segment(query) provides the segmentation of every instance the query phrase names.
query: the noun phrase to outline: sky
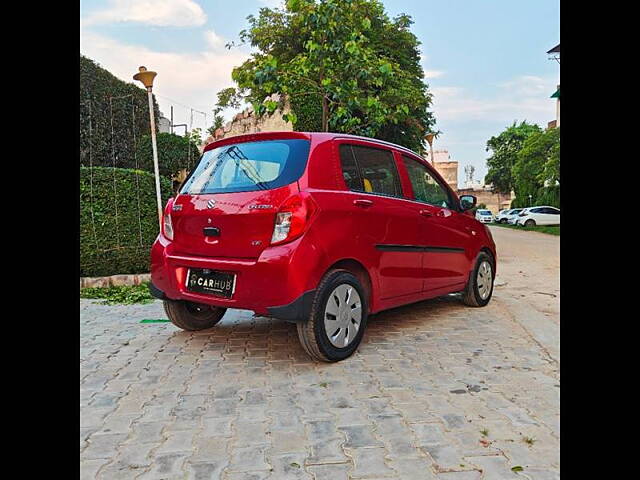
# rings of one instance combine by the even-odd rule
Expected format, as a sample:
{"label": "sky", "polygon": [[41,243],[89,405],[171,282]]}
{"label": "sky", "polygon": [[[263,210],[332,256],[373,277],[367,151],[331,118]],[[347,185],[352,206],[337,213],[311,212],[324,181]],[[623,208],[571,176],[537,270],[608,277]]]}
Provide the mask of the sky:
{"label": "sky", "polygon": [[[425,80],[433,97],[432,107],[440,135],[434,142],[434,150],[447,149],[452,159],[459,161],[459,185],[464,183],[464,166],[475,166],[474,180],[482,180],[486,172],[486,141],[516,121],[524,120],[544,126],[555,117],[555,99],[549,98],[560,82],[560,68],[557,62],[548,58],[547,51],[559,43],[559,0],[460,0],[440,1],[382,0],[390,17],[403,13],[410,15],[415,22],[411,29],[420,41]],[[231,70],[248,58],[251,52],[249,47],[224,48],[226,43],[238,39],[238,33],[248,26],[246,16],[256,15],[261,7],[279,6],[280,0],[80,0],[80,52],[125,81],[131,81],[141,64],[158,73],[153,88],[161,110],[167,117],[173,104],[175,124],[184,123],[203,128],[210,125],[217,91],[232,85]],[[233,111],[224,111],[226,119],[230,119]]]}

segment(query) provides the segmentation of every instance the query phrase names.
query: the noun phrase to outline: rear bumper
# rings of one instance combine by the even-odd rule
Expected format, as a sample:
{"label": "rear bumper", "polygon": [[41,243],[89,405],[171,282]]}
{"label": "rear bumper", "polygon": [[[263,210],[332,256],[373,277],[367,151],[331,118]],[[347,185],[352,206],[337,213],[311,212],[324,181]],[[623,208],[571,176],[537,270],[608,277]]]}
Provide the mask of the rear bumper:
{"label": "rear bumper", "polygon": [[[311,281],[310,268],[314,263],[314,259],[298,251],[299,239],[289,244],[266,248],[258,258],[252,259],[237,258],[199,257],[174,252],[172,243],[160,234],[152,247],[151,258],[151,290],[153,295],[164,300],[184,300],[221,307],[251,310],[258,314],[271,316],[297,322],[309,310],[311,294],[315,285],[309,287]],[[203,268],[234,273],[236,277],[236,288],[232,298],[226,298],[191,292],[185,288],[189,268]]]}

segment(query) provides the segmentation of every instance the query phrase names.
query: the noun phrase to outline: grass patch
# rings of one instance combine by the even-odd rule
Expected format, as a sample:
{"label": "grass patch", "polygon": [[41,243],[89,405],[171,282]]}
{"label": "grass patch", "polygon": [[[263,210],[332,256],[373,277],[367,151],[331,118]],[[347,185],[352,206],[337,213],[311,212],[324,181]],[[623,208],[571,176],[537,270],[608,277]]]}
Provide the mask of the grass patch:
{"label": "grass patch", "polygon": [[534,231],[553,235],[560,236],[560,225],[550,226],[542,226],[528,227],[505,224],[492,223],[489,225],[505,228],[509,228],[519,230],[530,231]]}
{"label": "grass patch", "polygon": [[104,288],[98,287],[93,287],[80,289],[80,297],[91,299],[102,299],[101,304],[110,305],[123,304],[127,305],[136,304],[147,304],[153,302],[154,299],[149,290],[148,282],[137,285],[113,286]]}

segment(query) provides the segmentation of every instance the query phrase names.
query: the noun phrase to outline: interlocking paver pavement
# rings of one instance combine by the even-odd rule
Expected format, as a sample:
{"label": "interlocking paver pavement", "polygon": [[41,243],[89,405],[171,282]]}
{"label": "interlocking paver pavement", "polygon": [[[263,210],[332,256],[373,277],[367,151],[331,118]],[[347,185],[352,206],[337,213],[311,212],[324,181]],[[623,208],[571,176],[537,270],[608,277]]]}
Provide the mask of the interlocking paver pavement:
{"label": "interlocking paver pavement", "polygon": [[[143,318],[165,318],[161,303],[131,306],[107,306],[81,299],[81,433],[81,479],[333,479],[428,479],[451,480],[530,478],[543,480],[559,478],[559,372],[557,267],[541,264],[541,257],[526,258],[527,247],[517,243],[532,242],[531,251],[546,249],[557,256],[557,238],[494,228],[500,261],[494,300],[485,308],[466,308],[454,295],[381,313],[371,318],[359,350],[353,357],[337,364],[314,363],[299,346],[295,325],[241,311],[229,311],[221,323],[209,331],[190,333],[181,331],[169,323],[141,324]],[[534,296],[523,286],[533,284],[533,290],[557,296]]]}

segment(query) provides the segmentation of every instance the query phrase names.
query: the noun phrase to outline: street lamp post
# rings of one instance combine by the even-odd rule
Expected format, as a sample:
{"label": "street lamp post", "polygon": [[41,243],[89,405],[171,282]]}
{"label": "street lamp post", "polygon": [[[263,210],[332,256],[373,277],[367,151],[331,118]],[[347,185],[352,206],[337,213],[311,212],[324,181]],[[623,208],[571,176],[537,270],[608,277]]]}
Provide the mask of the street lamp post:
{"label": "street lamp post", "polygon": [[529,203],[531,207],[531,202],[532,196],[531,194],[528,195],[529,199]]}
{"label": "street lamp post", "polygon": [[153,81],[157,73],[152,71],[148,71],[144,66],[139,66],[139,72],[133,76],[133,79],[141,82],[147,90],[148,96],[152,144],[155,180],[158,215],[160,229],[162,229],[163,210],[162,207],[161,190],[156,139],[156,132],[155,119],[152,94]]}
{"label": "street lamp post", "polygon": [[430,148],[430,156],[432,165],[436,166],[435,165],[435,160],[433,154],[433,149],[432,144],[435,134],[431,133],[430,133],[426,135],[425,138],[429,144]]}

